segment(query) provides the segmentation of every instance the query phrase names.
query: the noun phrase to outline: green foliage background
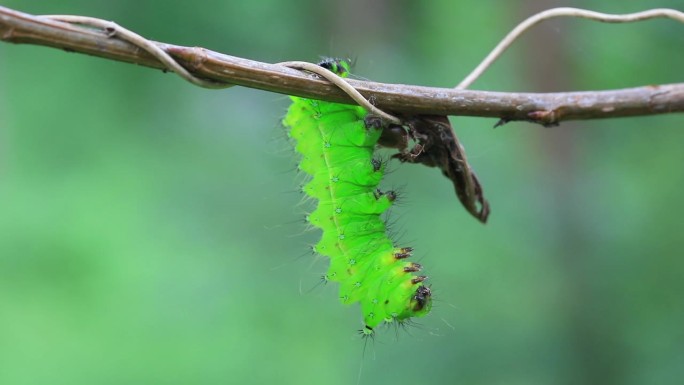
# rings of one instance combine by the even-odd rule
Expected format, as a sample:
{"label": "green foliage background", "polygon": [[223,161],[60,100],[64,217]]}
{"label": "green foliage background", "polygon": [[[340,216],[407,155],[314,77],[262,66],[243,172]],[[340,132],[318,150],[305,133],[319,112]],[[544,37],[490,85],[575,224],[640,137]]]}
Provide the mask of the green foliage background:
{"label": "green foliage background", "polygon": [[[211,384],[220,383],[355,384],[363,360],[361,383],[564,384],[675,384],[684,377],[684,201],[684,115],[674,115],[564,123],[552,130],[517,122],[493,130],[494,119],[452,118],[494,210],[488,225],[481,226],[461,209],[450,185],[437,171],[417,166],[397,166],[386,185],[401,188],[404,200],[391,217],[396,238],[417,250],[416,257],[427,269],[437,301],[432,314],[405,331],[387,330],[365,348],[354,332],[361,326],[360,310],[339,305],[335,286],[315,287],[327,264],[306,253],[320,233],[304,232],[302,196],[295,192],[302,177],[295,173],[295,156],[279,123],[288,103],[286,96],[241,88],[215,92],[193,87],[171,74],[46,48],[0,44],[0,384]],[[155,40],[210,49],[262,61],[318,60],[319,55],[357,56],[356,74],[376,81],[449,87],[458,83],[515,23],[537,10],[560,4],[547,1],[330,1],[118,1],[114,2],[13,0],[2,5],[35,14],[80,14],[110,19]],[[608,25],[566,20],[544,23],[514,46],[473,88],[504,91],[552,91],[602,89],[684,81],[684,27],[666,19],[630,25]],[[563,4],[619,13],[663,6],[684,9],[683,1],[602,1],[570,1]]]}

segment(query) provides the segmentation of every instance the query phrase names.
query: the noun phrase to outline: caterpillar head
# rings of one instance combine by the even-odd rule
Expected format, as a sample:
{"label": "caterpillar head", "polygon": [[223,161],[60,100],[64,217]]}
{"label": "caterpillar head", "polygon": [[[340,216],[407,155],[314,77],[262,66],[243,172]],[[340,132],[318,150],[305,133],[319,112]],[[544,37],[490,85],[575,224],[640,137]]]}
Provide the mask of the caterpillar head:
{"label": "caterpillar head", "polygon": [[351,66],[350,61],[348,60],[336,58],[326,58],[317,64],[318,65],[329,70],[334,73],[343,78],[348,76],[350,72]]}

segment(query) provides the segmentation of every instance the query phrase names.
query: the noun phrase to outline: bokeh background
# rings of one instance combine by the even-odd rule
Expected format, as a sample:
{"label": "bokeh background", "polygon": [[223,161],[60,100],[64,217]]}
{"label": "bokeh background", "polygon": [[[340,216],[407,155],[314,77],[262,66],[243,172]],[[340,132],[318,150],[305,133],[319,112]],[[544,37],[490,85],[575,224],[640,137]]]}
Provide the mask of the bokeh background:
{"label": "bokeh background", "polygon": [[[684,114],[564,123],[551,129],[520,122],[493,129],[495,119],[451,118],[494,210],[486,227],[474,221],[460,206],[449,183],[437,170],[411,165],[395,166],[385,185],[402,190],[402,205],[391,212],[397,241],[414,247],[430,278],[436,301],[433,312],[408,330],[386,330],[366,347],[355,332],[362,324],[359,308],[339,305],[335,285],[316,286],[327,263],[307,253],[320,234],[304,231],[303,216],[308,207],[296,191],[302,179],[295,171],[296,158],[279,123],[288,105],[286,96],[243,88],[215,91],[195,88],[171,74],[53,49],[1,43],[0,48],[0,384],[214,384],[219,383],[362,384],[676,384],[684,377]],[[355,74],[375,81],[448,87],[457,84],[515,24],[537,10],[569,4],[617,14],[661,6],[684,9],[684,1],[454,1],[165,1],[69,1],[5,0],[3,5],[34,14],[79,14],[111,19],[149,38],[269,62],[318,59],[326,55],[356,57]],[[578,19],[546,22],[520,40],[472,88],[502,91],[552,91],[606,89],[684,81],[684,26],[665,19],[627,25],[607,25]]]}

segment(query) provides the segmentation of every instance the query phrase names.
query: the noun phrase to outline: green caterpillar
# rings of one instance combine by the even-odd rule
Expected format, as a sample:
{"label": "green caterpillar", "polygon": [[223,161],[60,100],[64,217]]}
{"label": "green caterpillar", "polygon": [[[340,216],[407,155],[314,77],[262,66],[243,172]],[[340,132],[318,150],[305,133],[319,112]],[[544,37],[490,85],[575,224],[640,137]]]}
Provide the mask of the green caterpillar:
{"label": "green caterpillar", "polygon": [[[296,141],[296,151],[302,155],[299,169],[310,175],[312,179],[302,188],[306,194],[318,200],[317,208],[306,217],[310,224],[321,229],[323,234],[314,251],[330,259],[329,268],[323,280],[340,282],[339,299],[346,304],[360,302],[365,325],[360,333],[372,336],[376,327],[383,323],[402,322],[425,315],[431,310],[431,291],[423,282],[427,277],[412,274],[421,270],[421,265],[404,260],[413,252],[411,248],[396,247],[386,234],[386,227],[380,216],[391,206],[396,197],[393,191],[383,192],[377,188],[384,174],[385,163],[374,158],[374,150],[383,129],[379,119],[368,115],[362,107],[308,99],[292,96],[292,103],[282,123],[289,130],[289,136]],[[329,59],[318,64],[343,77],[348,75],[350,65],[347,61]]]}

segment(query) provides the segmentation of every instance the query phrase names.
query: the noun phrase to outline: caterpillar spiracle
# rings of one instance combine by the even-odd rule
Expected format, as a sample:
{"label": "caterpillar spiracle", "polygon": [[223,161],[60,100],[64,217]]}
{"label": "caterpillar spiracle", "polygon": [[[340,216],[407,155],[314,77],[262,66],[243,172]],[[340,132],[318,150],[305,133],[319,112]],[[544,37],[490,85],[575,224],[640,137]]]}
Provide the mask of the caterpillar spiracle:
{"label": "caterpillar spiracle", "polygon": [[[283,121],[290,137],[296,141],[295,149],[302,157],[298,168],[311,177],[302,190],[317,201],[316,209],[307,216],[308,223],[322,230],[322,236],[313,251],[329,258],[329,269],[322,279],[340,283],[339,298],[344,305],[360,302],[364,320],[363,335],[373,335],[375,328],[383,323],[406,322],[411,318],[423,316],[430,312],[432,301],[431,289],[423,284],[427,276],[415,275],[422,267],[419,263],[406,261],[413,251],[411,247],[397,247],[388,236],[386,226],[381,216],[392,204],[397,195],[392,191],[381,191],[378,186],[384,174],[385,162],[373,156],[383,128],[380,119],[369,115],[362,107],[291,96],[292,102]],[[318,64],[343,77],[348,75],[350,66],[347,61],[330,59]]]}

